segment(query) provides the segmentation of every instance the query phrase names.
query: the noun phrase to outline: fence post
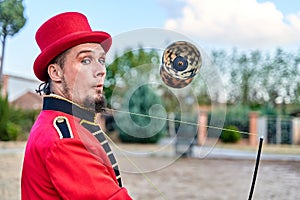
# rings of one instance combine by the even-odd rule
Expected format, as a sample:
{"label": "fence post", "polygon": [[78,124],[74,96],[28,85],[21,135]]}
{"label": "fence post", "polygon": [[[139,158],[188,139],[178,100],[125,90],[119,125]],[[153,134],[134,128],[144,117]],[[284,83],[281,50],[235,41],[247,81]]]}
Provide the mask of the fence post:
{"label": "fence post", "polygon": [[[8,86],[9,76],[7,75],[3,75],[2,80],[2,84],[1,93],[2,97],[6,97],[8,94]],[[1,83],[0,85],[1,87]]]}
{"label": "fence post", "polygon": [[282,136],[280,135],[282,135],[281,130],[281,117],[279,114],[276,119],[276,144],[281,144],[282,140]]}
{"label": "fence post", "polygon": [[265,116],[261,116],[263,117],[259,117],[258,120],[257,131],[259,136],[263,136],[264,138],[264,143],[268,143],[268,132],[267,117]]}
{"label": "fence post", "polygon": [[206,111],[201,111],[199,112],[198,121],[198,135],[197,139],[198,137],[197,144],[199,145],[203,145],[205,143],[207,136],[207,127],[208,119],[208,115]]}
{"label": "fence post", "polygon": [[257,145],[257,136],[258,124],[258,120],[259,114],[260,113],[256,112],[253,111],[249,113],[249,133],[250,131],[249,138],[249,144],[252,145]]}

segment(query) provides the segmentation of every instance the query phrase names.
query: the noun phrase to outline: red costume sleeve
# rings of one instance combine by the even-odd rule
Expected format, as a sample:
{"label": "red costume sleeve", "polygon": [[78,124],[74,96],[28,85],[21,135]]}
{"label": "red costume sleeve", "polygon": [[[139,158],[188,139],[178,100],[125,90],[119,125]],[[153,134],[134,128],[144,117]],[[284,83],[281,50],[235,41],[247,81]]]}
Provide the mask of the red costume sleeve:
{"label": "red costume sleeve", "polygon": [[85,146],[78,140],[70,139],[63,139],[54,144],[47,156],[46,161],[46,166],[52,182],[57,191],[63,199],[101,199],[105,200],[109,199],[112,200],[116,199],[121,200],[127,200],[131,199],[125,188],[120,188],[111,173],[108,166],[104,162],[101,162],[102,158],[97,157],[87,150]]}

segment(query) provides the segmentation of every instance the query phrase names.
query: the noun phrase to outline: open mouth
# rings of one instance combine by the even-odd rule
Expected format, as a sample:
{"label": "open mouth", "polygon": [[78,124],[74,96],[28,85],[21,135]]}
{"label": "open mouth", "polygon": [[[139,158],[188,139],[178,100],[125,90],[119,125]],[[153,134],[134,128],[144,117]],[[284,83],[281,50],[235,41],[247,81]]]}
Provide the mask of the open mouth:
{"label": "open mouth", "polygon": [[97,85],[96,84],[95,89],[97,94],[102,94],[103,90],[103,85],[101,84]]}

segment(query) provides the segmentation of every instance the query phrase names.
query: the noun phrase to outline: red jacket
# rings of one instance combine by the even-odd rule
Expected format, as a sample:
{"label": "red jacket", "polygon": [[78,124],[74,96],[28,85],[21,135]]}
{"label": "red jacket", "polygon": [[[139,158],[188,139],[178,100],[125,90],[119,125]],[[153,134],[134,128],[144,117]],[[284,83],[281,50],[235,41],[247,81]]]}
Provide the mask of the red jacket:
{"label": "red jacket", "polygon": [[[86,200],[91,199],[107,199],[112,200],[116,199],[121,200],[131,199],[125,188],[119,186],[113,169],[107,156],[101,145],[93,135],[79,123],[81,119],[58,109],[59,110],[43,110],[38,117],[31,131],[26,147],[22,172],[21,187],[22,199],[25,200],[46,199],[44,200],[68,199],[73,200],[82,199]],[[70,137],[65,138],[60,132],[54,121],[61,118],[67,121]],[[54,97],[46,97],[54,100],[54,104],[59,103]]]}

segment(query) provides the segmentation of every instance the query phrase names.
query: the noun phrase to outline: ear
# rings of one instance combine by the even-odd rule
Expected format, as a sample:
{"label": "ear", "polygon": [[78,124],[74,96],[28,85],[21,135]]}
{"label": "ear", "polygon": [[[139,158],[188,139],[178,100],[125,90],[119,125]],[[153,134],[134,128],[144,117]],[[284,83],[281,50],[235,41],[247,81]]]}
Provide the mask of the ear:
{"label": "ear", "polygon": [[56,64],[50,64],[48,67],[48,73],[51,80],[57,82],[61,82],[63,73],[61,68]]}

